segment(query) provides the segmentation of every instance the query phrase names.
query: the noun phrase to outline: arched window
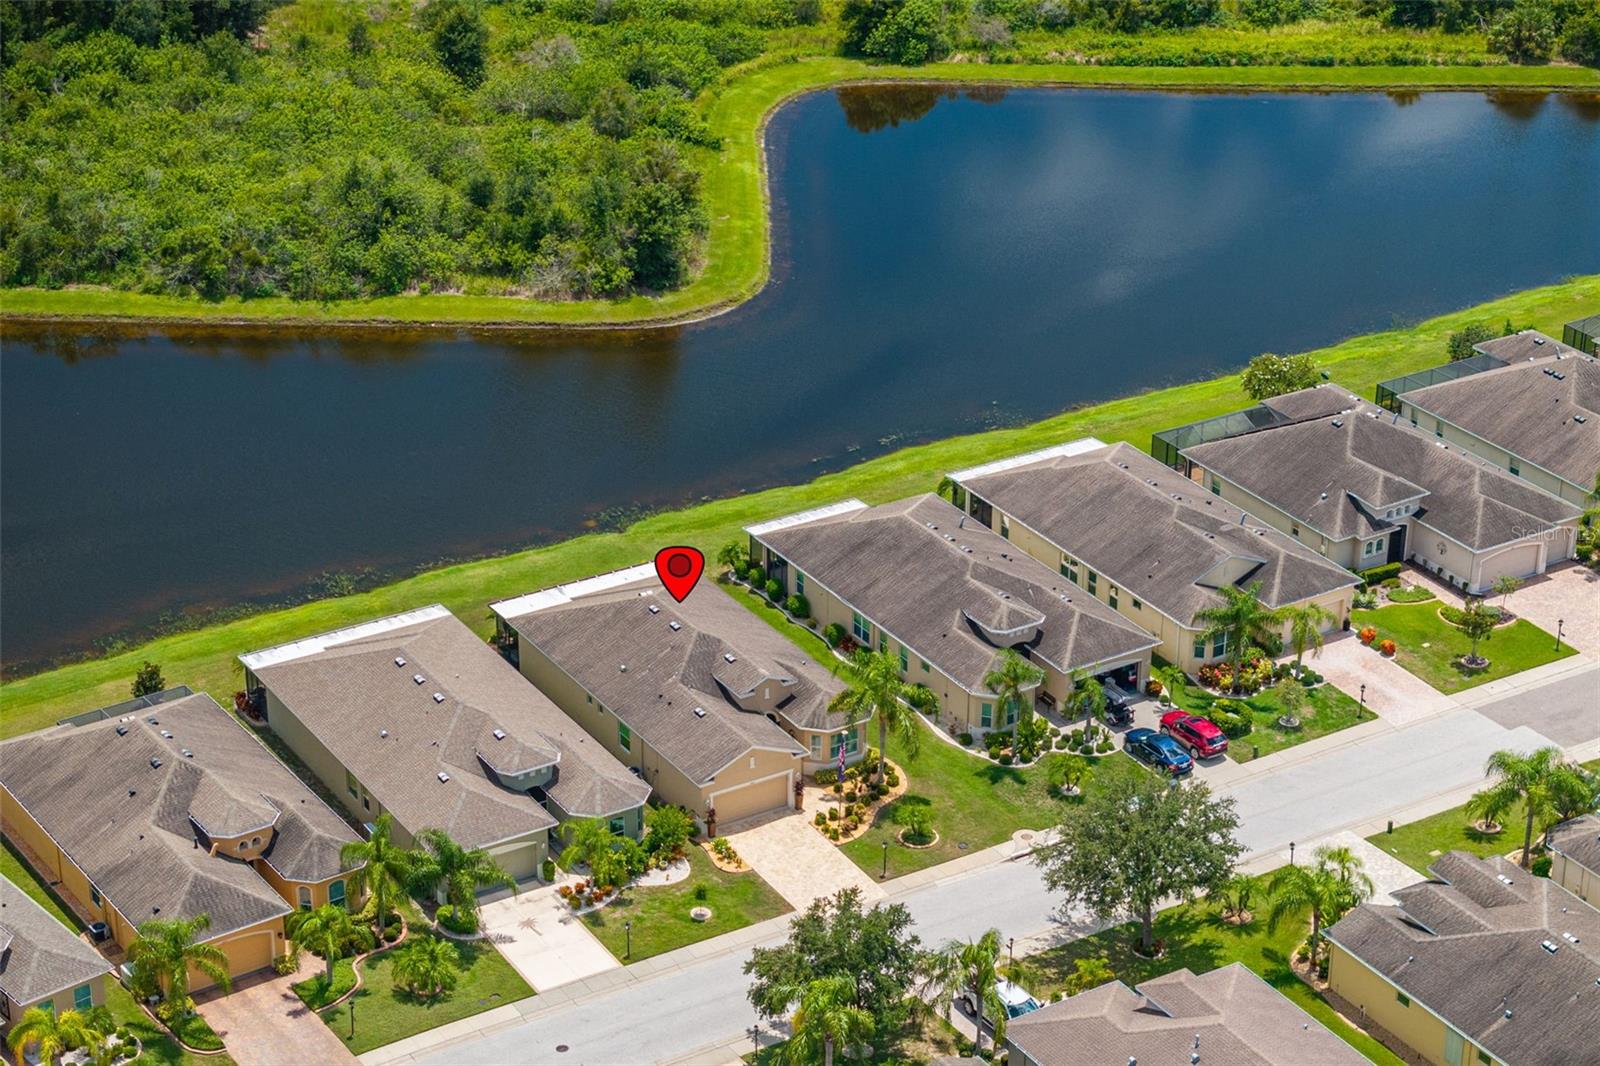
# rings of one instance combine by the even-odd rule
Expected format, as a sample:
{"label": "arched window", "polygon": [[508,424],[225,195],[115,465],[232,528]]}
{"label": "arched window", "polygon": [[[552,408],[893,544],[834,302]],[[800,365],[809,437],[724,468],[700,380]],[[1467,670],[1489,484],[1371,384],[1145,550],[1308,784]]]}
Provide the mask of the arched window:
{"label": "arched window", "polygon": [[328,897],[330,905],[342,907],[346,905],[346,889],[344,880],[335,880],[329,884]]}
{"label": "arched window", "polygon": [[312,897],[310,889],[302,885],[298,890],[299,909],[304,910],[308,910],[312,909]]}
{"label": "arched window", "polygon": [[237,849],[242,852],[246,849],[248,845],[247,842],[241,839],[237,845]]}

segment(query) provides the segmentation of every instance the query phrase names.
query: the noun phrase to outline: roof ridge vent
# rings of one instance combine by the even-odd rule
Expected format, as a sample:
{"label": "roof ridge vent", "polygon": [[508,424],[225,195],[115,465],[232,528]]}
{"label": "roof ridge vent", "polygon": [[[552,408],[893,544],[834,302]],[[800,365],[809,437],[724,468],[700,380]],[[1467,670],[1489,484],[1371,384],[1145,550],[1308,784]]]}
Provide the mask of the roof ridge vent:
{"label": "roof ridge vent", "polygon": [[680,622],[673,620],[669,622],[669,628],[675,632],[680,631],[682,627]]}
{"label": "roof ridge vent", "polygon": [[412,681],[419,686],[426,682],[426,676],[420,673],[418,673],[413,675]]}
{"label": "roof ridge vent", "polygon": [[660,608],[658,604],[651,603],[647,609],[652,615],[660,613]]}
{"label": "roof ridge vent", "polygon": [[396,667],[403,667],[408,664],[405,656],[396,656],[393,661]]}
{"label": "roof ridge vent", "polygon": [[492,734],[497,741],[504,740],[506,736],[505,730],[497,728],[492,731]]}
{"label": "roof ridge vent", "polygon": [[1344,424],[1342,419],[1334,418],[1331,423],[1334,428],[1342,428]]}
{"label": "roof ridge vent", "polygon": [[722,656],[724,661],[731,664],[737,661],[736,656],[731,652],[727,652],[725,651]]}
{"label": "roof ridge vent", "polygon": [[162,764],[159,756],[150,756],[149,763],[153,769],[158,769]]}
{"label": "roof ridge vent", "polygon": [[191,749],[186,748],[181,749],[181,754],[186,758],[193,759],[193,753]]}
{"label": "roof ridge vent", "polygon": [[432,695],[433,701],[437,704],[442,704],[445,700],[445,696],[442,692],[436,691]]}
{"label": "roof ridge vent", "polygon": [[436,776],[441,783],[446,783],[450,781],[450,775],[444,771],[439,771]]}
{"label": "roof ridge vent", "polygon": [[706,718],[706,712],[704,708],[700,706],[696,706],[693,710],[694,715],[698,718]]}
{"label": "roof ridge vent", "polygon": [[173,733],[167,729],[161,729],[159,732],[162,737],[166,739],[172,739]]}

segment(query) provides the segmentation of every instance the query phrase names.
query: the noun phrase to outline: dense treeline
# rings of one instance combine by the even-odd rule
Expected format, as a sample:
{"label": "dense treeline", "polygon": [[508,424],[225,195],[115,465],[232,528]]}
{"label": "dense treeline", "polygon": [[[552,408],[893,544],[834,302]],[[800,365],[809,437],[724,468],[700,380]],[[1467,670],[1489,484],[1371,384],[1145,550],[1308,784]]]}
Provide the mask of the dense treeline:
{"label": "dense treeline", "polygon": [[692,100],[728,67],[761,54],[768,29],[794,19],[795,7],[783,0],[619,0],[610,4],[530,0],[485,7],[469,0],[353,4],[308,2],[267,13],[263,4],[237,3],[223,28],[191,17],[211,5],[135,0],[175,30],[143,44],[123,30],[124,10],[7,3],[0,277],[10,286],[94,282],[156,292],[333,299],[449,286],[553,296],[589,296],[674,287],[690,273],[706,221],[692,151],[715,143]]}
{"label": "dense treeline", "polygon": [[736,0],[86,0],[0,0],[0,285],[96,284],[151,293],[328,300],[430,290],[580,298],[672,289],[694,274],[708,225],[699,176],[717,141],[696,101],[732,67],[764,55],[840,52],[910,65],[942,59],[1157,65],[1246,64],[1470,64],[1562,58],[1600,63],[1600,0]]}

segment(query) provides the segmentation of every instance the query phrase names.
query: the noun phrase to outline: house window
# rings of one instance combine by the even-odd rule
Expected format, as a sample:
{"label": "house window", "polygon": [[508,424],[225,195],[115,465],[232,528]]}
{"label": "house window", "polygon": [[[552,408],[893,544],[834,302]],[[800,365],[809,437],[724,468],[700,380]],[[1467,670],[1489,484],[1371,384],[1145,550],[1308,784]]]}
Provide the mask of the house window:
{"label": "house window", "polygon": [[847,757],[854,755],[858,750],[858,735],[856,730],[853,728],[844,732],[832,734],[830,738],[830,759],[837,760],[841,747],[841,745]]}
{"label": "house window", "polygon": [[312,910],[312,897],[310,889],[301,885],[298,889],[298,905],[300,910]]}
{"label": "house window", "polygon": [[1415,408],[1412,408],[1409,415],[1410,423],[1415,429],[1418,424],[1417,412]]}
{"label": "house window", "polygon": [[813,759],[821,759],[821,734],[811,734],[809,739],[811,752]]}
{"label": "house window", "polygon": [[925,673],[930,672],[930,664],[925,660],[920,660],[920,665],[921,671]]}
{"label": "house window", "polygon": [[796,569],[795,574],[795,593],[798,595],[804,595],[805,575]]}
{"label": "house window", "polygon": [[1435,437],[1443,437],[1442,429],[1442,421],[1437,419],[1435,421]]}
{"label": "house window", "polygon": [[1006,703],[1005,712],[1005,724],[1008,728],[1016,724],[1019,712],[1019,708],[1018,701],[1014,699],[1008,699]]}
{"label": "house window", "polygon": [[1118,607],[1118,599],[1119,589],[1114,585],[1108,586],[1108,605],[1114,609]]}
{"label": "house window", "polygon": [[852,632],[856,640],[861,644],[870,646],[871,640],[871,624],[858,613],[852,612]]}
{"label": "house window", "polygon": [[625,835],[626,831],[626,824],[623,818],[619,817],[614,817],[609,820],[608,827],[610,832],[614,835]]}
{"label": "house window", "polygon": [[1132,600],[1132,607],[1134,610],[1138,610],[1142,609],[1142,604],[1139,598],[1135,597]]}
{"label": "house window", "polygon": [[330,883],[328,891],[328,901],[330,905],[341,907],[346,906],[346,886],[344,880],[336,880]]}
{"label": "house window", "polygon": [[1062,575],[1075,584],[1078,584],[1077,562],[1069,556],[1063,553],[1061,562],[1059,568]]}
{"label": "house window", "polygon": [[1007,516],[1002,513],[1000,520],[1000,532],[1003,537],[1009,539],[1009,521]]}
{"label": "house window", "polygon": [[359,799],[359,789],[357,781],[351,773],[347,769],[346,778],[346,788],[352,799]]}
{"label": "house window", "polygon": [[1227,648],[1227,634],[1225,633],[1219,633],[1214,637],[1212,645],[1212,657],[1218,657],[1226,654]]}
{"label": "house window", "polygon": [[91,883],[89,887],[91,902],[94,906],[100,906],[102,901],[101,895],[96,887]]}
{"label": "house window", "polygon": [[881,652],[887,652],[887,637],[885,633],[880,630],[879,633],[878,650]]}
{"label": "house window", "polygon": [[1214,475],[1210,480],[1210,492],[1214,495],[1220,496],[1220,482]]}
{"label": "house window", "polygon": [[92,987],[86,984],[76,987],[73,994],[74,1009],[81,1012],[90,1010],[93,1005]]}
{"label": "house window", "polygon": [[1098,576],[1096,572],[1091,569],[1087,573],[1087,590],[1092,594],[1096,594],[1096,589]]}
{"label": "house window", "polygon": [[1520,467],[1518,462],[1515,458],[1509,459],[1509,472],[1514,476],[1520,476]]}
{"label": "house window", "polygon": [[1477,1050],[1478,1061],[1485,1066],[1491,1066],[1492,1060],[1489,1054],[1481,1048]]}
{"label": "house window", "polygon": [[1411,1000],[1404,992],[1397,992],[1396,997],[1399,1004],[1403,1007],[1409,1007]]}
{"label": "house window", "polygon": [[1377,555],[1383,552],[1385,547],[1386,539],[1381,537],[1366,543],[1363,548],[1363,557],[1369,558]]}
{"label": "house window", "polygon": [[980,728],[990,728],[993,723],[993,704],[985,702],[980,704]]}
{"label": "house window", "polygon": [[900,666],[901,673],[907,672],[909,668],[909,663],[908,650],[902,645],[899,650]]}
{"label": "house window", "polygon": [[1205,657],[1206,647],[1204,635],[1196,635],[1193,646],[1193,653],[1195,658],[1202,659]]}
{"label": "house window", "polygon": [[1297,538],[1300,536],[1300,528],[1298,524],[1291,522],[1291,535]]}
{"label": "house window", "polygon": [[631,751],[631,731],[625,723],[618,721],[618,737],[620,746],[626,751]]}

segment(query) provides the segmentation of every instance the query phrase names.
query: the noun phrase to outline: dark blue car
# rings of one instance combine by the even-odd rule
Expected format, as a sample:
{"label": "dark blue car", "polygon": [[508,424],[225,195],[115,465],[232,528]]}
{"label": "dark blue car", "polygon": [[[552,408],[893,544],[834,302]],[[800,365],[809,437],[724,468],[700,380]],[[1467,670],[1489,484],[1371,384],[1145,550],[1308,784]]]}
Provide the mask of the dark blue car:
{"label": "dark blue car", "polygon": [[1138,728],[1128,732],[1125,737],[1125,750],[1135,758],[1175,776],[1190,773],[1193,769],[1193,760],[1178,742],[1171,737],[1147,728]]}

